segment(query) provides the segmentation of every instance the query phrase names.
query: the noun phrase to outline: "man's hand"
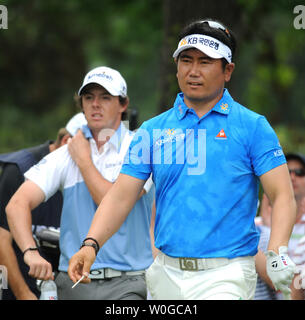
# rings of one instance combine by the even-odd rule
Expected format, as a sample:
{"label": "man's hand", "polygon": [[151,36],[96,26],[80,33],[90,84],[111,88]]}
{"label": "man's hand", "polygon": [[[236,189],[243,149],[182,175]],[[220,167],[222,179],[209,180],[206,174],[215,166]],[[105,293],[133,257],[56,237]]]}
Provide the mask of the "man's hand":
{"label": "man's hand", "polygon": [[296,266],[294,262],[290,259],[288,255],[288,251],[287,247],[281,246],[283,247],[279,247],[279,254],[277,254],[273,251],[270,250],[266,252],[267,261],[266,263],[267,273],[273,284],[276,290],[280,290],[283,293],[284,297],[289,297],[291,291],[289,287],[296,272]]}
{"label": "man's hand", "polygon": [[78,129],[78,131],[74,137],[68,140],[68,150],[72,158],[77,165],[80,166],[85,163],[89,160],[91,159],[91,153],[90,144],[88,140],[85,137],[82,131]]}
{"label": "man's hand", "polygon": [[85,283],[89,283],[90,281],[89,277],[90,269],[91,266],[95,260],[96,256],[95,257],[95,252],[93,247],[87,247],[89,246],[81,248],[75,255],[73,255],[69,262],[69,264],[68,273],[70,278],[74,283],[77,282],[84,274],[85,278],[81,282]]}
{"label": "man's hand", "polygon": [[24,255],[24,261],[30,268],[28,274],[33,277],[38,279],[45,280],[54,279],[52,268],[52,265],[47,261],[43,258],[40,255],[37,251],[27,251]]}

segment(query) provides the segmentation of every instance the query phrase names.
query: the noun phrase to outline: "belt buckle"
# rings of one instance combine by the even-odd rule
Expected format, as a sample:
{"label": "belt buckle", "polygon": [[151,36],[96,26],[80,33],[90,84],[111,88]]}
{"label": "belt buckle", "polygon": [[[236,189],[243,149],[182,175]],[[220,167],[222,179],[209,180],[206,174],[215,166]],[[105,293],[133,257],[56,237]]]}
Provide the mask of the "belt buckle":
{"label": "belt buckle", "polygon": [[93,279],[104,279],[105,277],[105,269],[98,269],[96,270],[90,270],[90,278]]}
{"label": "belt buckle", "polygon": [[179,258],[180,269],[184,271],[198,271],[198,263],[196,258]]}

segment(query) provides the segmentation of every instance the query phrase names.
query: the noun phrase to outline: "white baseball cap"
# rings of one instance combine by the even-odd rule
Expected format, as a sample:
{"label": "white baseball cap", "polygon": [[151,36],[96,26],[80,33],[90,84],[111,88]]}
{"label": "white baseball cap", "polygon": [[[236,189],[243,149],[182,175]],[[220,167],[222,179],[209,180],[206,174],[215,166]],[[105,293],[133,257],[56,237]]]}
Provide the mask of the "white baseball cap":
{"label": "white baseball cap", "polygon": [[191,48],[195,48],[206,54],[208,56],[215,59],[225,58],[230,64],[232,61],[232,53],[230,48],[226,45],[217,39],[212,37],[200,34],[192,34],[194,35],[189,35],[181,39],[176,50],[173,55],[174,58],[178,57],[179,54],[183,51]]}
{"label": "white baseball cap", "polygon": [[87,121],[83,113],[81,112],[76,114],[68,121],[68,122],[66,125],[66,130],[73,136],[77,133],[78,129],[81,129],[83,125],[87,125]]}
{"label": "white baseball cap", "polygon": [[83,88],[89,84],[94,83],[98,84],[105,88],[111,95],[115,96],[119,96],[126,97],[127,95],[127,86],[126,82],[122,76],[119,72],[111,68],[102,66],[104,67],[99,67],[95,68],[87,73],[83,81],[83,83],[78,92],[78,95],[81,95]]}

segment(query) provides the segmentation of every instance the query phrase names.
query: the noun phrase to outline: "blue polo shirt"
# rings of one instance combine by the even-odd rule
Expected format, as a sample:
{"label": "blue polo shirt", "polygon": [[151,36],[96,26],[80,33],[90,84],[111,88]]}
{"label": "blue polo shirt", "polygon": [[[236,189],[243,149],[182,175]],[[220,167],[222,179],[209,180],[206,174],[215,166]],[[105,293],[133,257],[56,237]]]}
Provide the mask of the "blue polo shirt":
{"label": "blue polo shirt", "polygon": [[254,219],[257,210],[259,177],[270,170],[286,162],[284,154],[274,131],[264,117],[246,108],[233,100],[226,88],[221,100],[206,114],[200,119],[194,110],[186,107],[182,93],[178,94],[173,108],[143,123],[130,145],[121,173],[145,180],[152,173],[156,189],[156,203],[155,246],[169,256],[206,258],[221,257],[232,258],[256,254],[259,236],[255,228]]}

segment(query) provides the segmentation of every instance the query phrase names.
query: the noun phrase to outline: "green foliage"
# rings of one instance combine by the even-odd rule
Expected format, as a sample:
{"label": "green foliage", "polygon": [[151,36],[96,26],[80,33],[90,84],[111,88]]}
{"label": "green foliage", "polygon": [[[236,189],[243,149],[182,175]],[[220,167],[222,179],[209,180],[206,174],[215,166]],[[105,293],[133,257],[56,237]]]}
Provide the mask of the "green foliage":
{"label": "green foliage", "polygon": [[141,122],[155,114],[157,107],[158,49],[162,35],[162,27],[161,0],[153,0],[148,3],[141,0],[128,2],[124,1],[67,0],[63,1],[55,0],[29,0],[25,1],[7,0],[2,2],[8,8],[9,24],[8,30],[0,30],[0,74],[1,96],[0,105],[1,111],[0,144],[0,153],[39,143],[43,140],[55,137],[57,131],[76,111],[73,100],[73,95],[77,91],[86,72],[93,67],[100,65],[107,65],[119,69],[128,82],[128,92],[131,102],[130,107],[138,109]]}
{"label": "green foliage", "polygon": [[64,127],[71,116],[68,112],[68,108],[65,106],[60,106],[42,114],[36,114],[32,112],[21,112],[17,108],[3,107],[1,108],[0,129],[1,145],[1,153],[9,152],[20,149],[43,143],[47,140],[55,140],[57,135],[59,128]]}
{"label": "green foliage", "polygon": [[283,125],[278,125],[280,126],[275,126],[274,128],[278,136],[282,146],[285,153],[292,152],[298,152],[304,154],[305,154],[305,145],[304,132],[304,128],[300,127],[287,126]]}
{"label": "green foliage", "polygon": [[[170,54],[176,44],[176,35],[186,18],[197,18],[201,11],[194,10],[194,2],[182,0],[134,0],[130,1],[116,0],[44,0],[4,0],[0,2],[8,8],[8,30],[0,30],[0,113],[0,152],[10,151],[40,143],[46,139],[55,138],[57,130],[64,125],[76,111],[72,97],[79,87],[86,72],[97,65],[108,65],[121,71],[127,82],[131,108],[137,108],[139,115],[139,123],[155,115],[163,108],[168,107],[164,102],[173,101],[177,86],[173,62]],[[228,1],[231,12],[224,11],[217,1],[207,1],[201,7],[207,6],[208,14],[231,24],[238,38],[238,47],[236,59],[236,68],[229,86],[231,92],[236,99],[253,110],[265,115],[275,129],[285,150],[297,150],[305,153],[304,125],[305,121],[305,79],[304,75],[305,67],[305,30],[296,30],[293,26],[294,15],[293,8],[299,4],[298,0],[280,0],[276,1],[254,0],[244,0]],[[162,79],[169,79],[167,86],[159,80],[162,73]],[[166,26],[173,30],[164,38]]]}
{"label": "green foliage", "polygon": [[266,1],[258,0],[252,1],[238,0],[239,5],[243,7],[243,29],[244,41],[240,42],[239,53],[237,60],[237,66],[234,81],[241,81],[241,84],[235,84],[234,88],[242,103],[258,113],[265,115],[278,134],[282,145],[286,152],[296,150],[305,153],[305,138],[304,134],[305,112],[304,92],[305,84],[305,62],[303,57],[305,50],[305,30],[296,30],[293,25],[293,8],[298,5],[298,1]]}

